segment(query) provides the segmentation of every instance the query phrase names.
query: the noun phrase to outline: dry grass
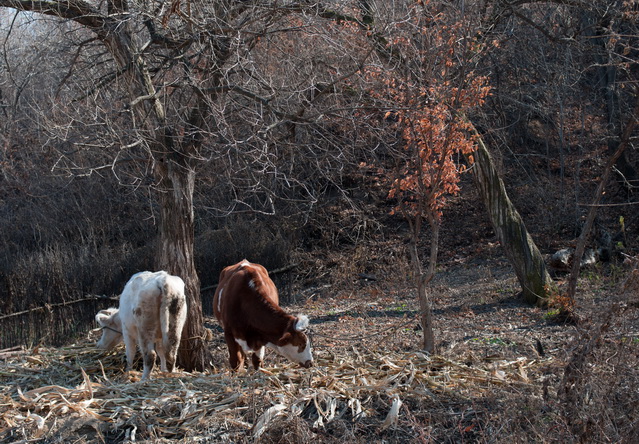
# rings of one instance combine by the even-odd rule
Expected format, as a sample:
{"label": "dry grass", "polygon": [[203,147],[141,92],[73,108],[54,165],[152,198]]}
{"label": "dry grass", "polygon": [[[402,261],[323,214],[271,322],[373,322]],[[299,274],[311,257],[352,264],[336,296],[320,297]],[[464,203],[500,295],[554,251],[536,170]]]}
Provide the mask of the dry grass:
{"label": "dry grass", "polygon": [[[621,295],[630,301],[635,295],[625,292],[634,281],[621,285],[617,293],[605,281],[583,293],[580,310],[593,323],[575,327],[549,323],[546,311],[518,304],[511,293],[512,277],[501,272],[461,266],[440,275],[433,297],[440,355],[428,356],[418,352],[420,338],[414,296],[405,288],[395,289],[374,283],[355,283],[351,290],[317,299],[314,289],[299,296],[305,302],[289,310],[310,314],[316,366],[303,370],[268,352],[263,371],[234,374],[228,371],[224,341],[218,333],[210,344],[216,368],[205,374],[162,374],[156,370],[150,382],[138,383],[140,372],[132,372],[132,382],[124,376],[124,348],[106,353],[93,348],[96,332],[77,344],[59,348],[36,348],[0,351],[0,442],[187,442],[262,442],[266,443],[397,442],[630,442],[639,437],[639,369],[639,313],[630,302],[613,313],[608,309]],[[543,351],[535,348],[536,339],[543,345]]]}
{"label": "dry grass", "polygon": [[[484,368],[472,367],[438,356],[429,357],[420,353],[375,352],[353,349],[351,354],[339,355],[319,350],[315,367],[307,371],[288,364],[281,364],[255,372],[250,371],[234,375],[225,370],[209,374],[155,374],[150,382],[128,382],[123,375],[123,349],[108,354],[97,350],[88,342],[62,348],[42,348],[5,352],[1,356],[4,360],[0,373],[2,401],[0,438],[7,442],[41,438],[51,441],[70,439],[79,442],[98,440],[105,442],[124,439],[197,441],[203,439],[239,442],[256,440],[287,442],[308,442],[323,438],[328,439],[339,430],[363,437],[360,429],[381,436],[415,436],[415,409],[431,402],[433,409],[445,398],[463,403],[491,392],[497,387],[525,388],[532,383],[529,375],[542,363],[523,358],[512,361],[493,362]],[[134,381],[140,374],[132,371]]]}

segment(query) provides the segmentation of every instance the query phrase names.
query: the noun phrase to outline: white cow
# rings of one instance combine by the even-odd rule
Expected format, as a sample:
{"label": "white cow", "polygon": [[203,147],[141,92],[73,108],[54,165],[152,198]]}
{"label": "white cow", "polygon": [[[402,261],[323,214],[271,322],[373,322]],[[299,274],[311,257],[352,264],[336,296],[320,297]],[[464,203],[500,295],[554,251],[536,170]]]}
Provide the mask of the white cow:
{"label": "white cow", "polygon": [[160,357],[162,371],[174,371],[176,358],[182,332],[186,320],[187,312],[184,282],[180,277],[170,275],[164,271],[153,272],[145,271],[132,276],[121,294],[119,307],[100,311],[96,316],[96,321],[102,326],[103,334],[96,346],[101,349],[111,349],[123,340],[126,345],[127,371],[131,370],[136,352],[136,343],[140,348],[143,358],[143,373],[142,380],[147,380],[155,364],[156,350]]}

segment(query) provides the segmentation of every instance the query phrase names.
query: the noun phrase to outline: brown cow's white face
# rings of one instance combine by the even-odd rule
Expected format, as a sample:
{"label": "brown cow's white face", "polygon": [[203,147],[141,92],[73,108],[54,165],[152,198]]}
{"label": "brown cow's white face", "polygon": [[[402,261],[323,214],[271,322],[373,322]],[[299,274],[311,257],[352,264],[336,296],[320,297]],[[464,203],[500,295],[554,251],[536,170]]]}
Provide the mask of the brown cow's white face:
{"label": "brown cow's white face", "polygon": [[108,308],[110,309],[100,311],[96,316],[96,321],[99,323],[103,330],[102,336],[95,346],[100,349],[110,350],[123,340],[122,327],[118,309],[114,308]]}
{"label": "brown cow's white face", "polygon": [[309,340],[304,333],[298,333],[304,339],[295,342],[302,342],[305,344],[298,346],[293,343],[282,346],[275,346],[275,348],[279,353],[292,361],[297,363],[306,368],[312,367],[313,363],[312,351]]}
{"label": "brown cow's white face", "polygon": [[313,360],[311,344],[306,334],[302,331],[308,327],[309,321],[306,316],[301,315],[296,322],[294,333],[286,333],[282,338],[278,344],[274,344],[273,348],[279,353],[290,360],[297,363],[306,368],[313,366]]}

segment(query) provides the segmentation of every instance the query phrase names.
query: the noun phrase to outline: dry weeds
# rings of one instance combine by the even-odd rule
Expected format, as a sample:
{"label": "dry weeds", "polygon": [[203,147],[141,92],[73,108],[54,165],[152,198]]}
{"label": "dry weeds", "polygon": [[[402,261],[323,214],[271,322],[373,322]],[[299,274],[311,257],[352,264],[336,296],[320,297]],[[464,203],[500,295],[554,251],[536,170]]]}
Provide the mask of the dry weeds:
{"label": "dry weeds", "polygon": [[[264,369],[233,374],[227,369],[225,344],[218,333],[210,344],[216,366],[210,373],[188,373],[162,374],[156,370],[150,382],[139,382],[140,372],[132,372],[132,382],[124,376],[124,349],[104,353],[93,346],[97,331],[75,345],[58,348],[41,347],[0,351],[0,442],[188,442],[259,442],[296,443],[329,442],[618,442],[639,437],[638,388],[639,335],[636,310],[630,305],[599,323],[596,311],[589,314],[593,325],[567,326],[551,324],[542,309],[523,306],[514,300],[512,279],[498,270],[490,273],[473,266],[444,273],[436,284],[434,301],[440,350],[432,357],[416,351],[420,342],[414,296],[404,288],[394,289],[375,283],[356,283],[351,290],[332,295],[302,294],[303,304],[294,308],[311,315],[316,365],[307,371],[268,353]],[[589,311],[601,304],[599,313],[605,312],[609,300],[592,298]],[[449,288],[448,276],[456,279],[454,288]],[[603,283],[592,292],[611,289]]]}
{"label": "dry weeds", "polygon": [[[351,354],[340,356],[320,351],[316,365],[309,371],[285,363],[256,372],[248,371],[235,376],[226,370],[209,374],[164,374],[156,372],[150,382],[128,382],[123,375],[123,350],[109,353],[100,352],[87,342],[63,348],[38,348],[3,353],[4,364],[0,375],[3,385],[0,412],[3,423],[0,436],[4,441],[32,440],[42,438],[52,441],[73,437],[75,441],[150,440],[192,440],[249,441],[268,435],[271,428],[282,432],[284,424],[297,424],[298,430],[290,440],[297,443],[303,434],[309,441],[331,429],[336,421],[345,421],[351,428],[362,427],[380,434],[413,436],[414,432],[405,418],[406,401],[417,406],[430,399],[434,404],[439,396],[464,399],[499,386],[525,387],[532,383],[528,374],[541,363],[523,358],[512,361],[493,362],[485,368],[472,367],[438,356],[427,356],[421,353],[361,352],[354,347]],[[136,380],[139,372],[132,372]]]}

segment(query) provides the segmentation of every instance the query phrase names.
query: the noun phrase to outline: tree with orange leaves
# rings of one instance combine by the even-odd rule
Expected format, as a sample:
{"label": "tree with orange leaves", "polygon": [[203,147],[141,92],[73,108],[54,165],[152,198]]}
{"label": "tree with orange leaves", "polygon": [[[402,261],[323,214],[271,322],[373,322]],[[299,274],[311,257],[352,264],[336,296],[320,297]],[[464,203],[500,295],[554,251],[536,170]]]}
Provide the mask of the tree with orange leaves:
{"label": "tree with orange leaves", "polygon": [[[435,274],[437,260],[441,219],[447,196],[458,194],[460,173],[466,168],[457,161],[474,151],[475,141],[471,126],[463,116],[482,103],[489,92],[486,79],[473,69],[473,62],[482,48],[475,37],[478,33],[458,19],[442,12],[434,13],[423,3],[414,5],[412,18],[397,25],[397,38],[390,42],[394,57],[403,60],[390,70],[387,65],[368,66],[366,71],[368,78],[376,80],[371,95],[384,103],[388,110],[384,116],[386,121],[392,120],[401,141],[395,174],[390,184],[389,198],[397,200],[393,211],[402,214],[408,223],[410,230],[410,252],[413,275],[416,281],[421,313],[421,324],[424,332],[423,349],[432,354],[435,350],[432,315],[428,286]],[[430,228],[430,251],[427,269],[423,267],[419,247],[424,220]]]}

